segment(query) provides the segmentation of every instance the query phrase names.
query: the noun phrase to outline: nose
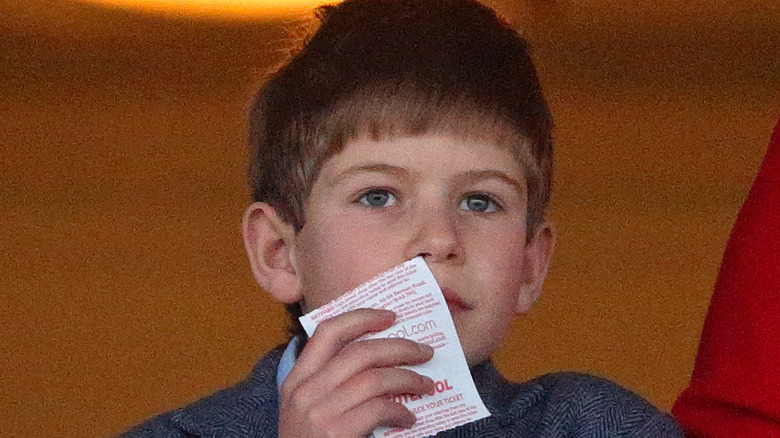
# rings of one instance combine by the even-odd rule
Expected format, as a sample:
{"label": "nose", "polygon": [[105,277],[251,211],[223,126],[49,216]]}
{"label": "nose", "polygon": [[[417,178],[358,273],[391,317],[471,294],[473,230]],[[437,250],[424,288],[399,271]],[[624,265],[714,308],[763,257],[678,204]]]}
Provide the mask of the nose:
{"label": "nose", "polygon": [[427,263],[436,262],[444,262],[457,263],[463,260],[464,252],[460,227],[458,225],[458,219],[455,212],[448,212],[444,209],[429,209],[417,217],[413,222],[412,233],[406,249],[406,258],[410,259],[417,256],[423,256]]}

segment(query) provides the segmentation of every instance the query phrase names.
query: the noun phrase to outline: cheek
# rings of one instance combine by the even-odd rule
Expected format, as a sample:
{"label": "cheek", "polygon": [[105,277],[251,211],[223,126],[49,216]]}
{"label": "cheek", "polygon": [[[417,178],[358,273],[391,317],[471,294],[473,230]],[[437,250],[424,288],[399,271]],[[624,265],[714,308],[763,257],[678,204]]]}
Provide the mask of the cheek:
{"label": "cheek", "polygon": [[309,310],[320,306],[335,298],[335,293],[339,290],[338,277],[333,273],[338,271],[334,263],[340,259],[341,255],[337,252],[339,248],[339,241],[333,234],[322,228],[317,224],[311,222],[306,224],[299,234],[296,239],[296,271],[301,284],[301,292]]}
{"label": "cheek", "polygon": [[386,249],[383,243],[378,240],[375,232],[367,232],[357,227],[335,224],[307,223],[306,227],[312,226],[301,231],[296,241],[297,267],[302,286],[302,292],[310,310],[318,307],[336,298],[341,294],[354,288],[377,274],[395,265],[386,260]]}
{"label": "cheek", "polygon": [[507,286],[520,284],[525,274],[525,236],[515,232],[515,228],[504,231],[476,236],[477,241],[471,245],[471,252],[475,261],[481,266],[480,270],[490,277],[494,283]]}

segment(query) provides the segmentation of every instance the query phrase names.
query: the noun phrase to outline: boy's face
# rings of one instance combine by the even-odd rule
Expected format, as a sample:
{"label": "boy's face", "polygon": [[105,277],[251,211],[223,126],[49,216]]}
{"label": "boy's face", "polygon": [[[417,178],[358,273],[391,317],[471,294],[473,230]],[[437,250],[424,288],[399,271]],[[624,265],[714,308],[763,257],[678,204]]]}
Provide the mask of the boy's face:
{"label": "boy's face", "polygon": [[383,271],[421,254],[445,293],[468,363],[475,364],[488,358],[499,346],[507,335],[514,317],[527,311],[539,293],[552,247],[552,230],[544,223],[533,240],[526,243],[527,194],[523,171],[509,150],[481,140],[468,140],[445,134],[374,141],[363,138],[348,142],[343,151],[329,159],[323,167],[306,205],[306,224],[294,238],[292,257],[306,311],[319,307]]}

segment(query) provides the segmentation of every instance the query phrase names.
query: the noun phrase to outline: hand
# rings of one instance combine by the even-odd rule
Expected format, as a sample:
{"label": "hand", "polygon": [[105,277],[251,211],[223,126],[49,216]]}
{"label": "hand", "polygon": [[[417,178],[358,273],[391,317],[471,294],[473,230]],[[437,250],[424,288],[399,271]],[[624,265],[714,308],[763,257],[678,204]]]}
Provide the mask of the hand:
{"label": "hand", "polygon": [[430,346],[403,339],[379,339],[355,341],[359,336],[389,328],[395,320],[394,313],[386,310],[358,309],[332,318],[319,324],[281,388],[280,395],[279,436],[284,438],[299,437],[366,437],[378,426],[399,427],[411,427],[415,421],[415,415],[392,398],[396,395],[407,394],[421,395],[433,391],[433,381],[429,378],[396,366],[421,364],[432,358],[433,350]]}

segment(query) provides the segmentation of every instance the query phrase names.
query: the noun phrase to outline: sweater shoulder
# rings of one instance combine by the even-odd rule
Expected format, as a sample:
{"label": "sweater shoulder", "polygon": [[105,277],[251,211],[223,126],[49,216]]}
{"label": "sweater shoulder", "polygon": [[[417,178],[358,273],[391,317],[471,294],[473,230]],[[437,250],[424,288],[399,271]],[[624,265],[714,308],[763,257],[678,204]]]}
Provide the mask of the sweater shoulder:
{"label": "sweater shoulder", "polygon": [[532,389],[537,395],[535,404],[541,423],[551,425],[558,424],[568,431],[577,431],[573,436],[599,437],[604,436],[639,437],[682,437],[683,435],[675,420],[632,391],[608,379],[584,373],[574,372],[564,372],[544,375],[520,386]]}
{"label": "sweater shoulder", "polygon": [[136,426],[118,437],[121,438],[187,438],[217,435],[224,432],[229,436],[266,436],[252,433],[258,430],[275,431],[278,406],[275,378],[276,370],[282,350],[278,348],[273,350],[256,365],[251,375],[246,379],[230,387],[222,389],[183,407],[158,415]]}

